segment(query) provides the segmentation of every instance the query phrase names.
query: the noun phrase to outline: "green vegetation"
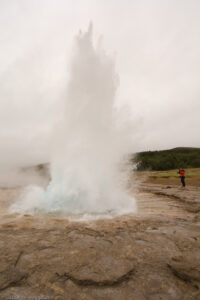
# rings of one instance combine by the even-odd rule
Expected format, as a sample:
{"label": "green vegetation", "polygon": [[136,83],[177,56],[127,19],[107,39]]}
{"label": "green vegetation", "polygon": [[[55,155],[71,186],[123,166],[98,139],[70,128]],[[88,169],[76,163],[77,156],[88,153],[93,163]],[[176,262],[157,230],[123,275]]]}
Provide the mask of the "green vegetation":
{"label": "green vegetation", "polygon": [[136,166],[137,170],[141,171],[145,170],[162,171],[168,170],[179,169],[180,167],[185,168],[200,168],[200,148],[191,148],[183,147],[181,148],[176,148],[168,150],[158,151],[150,151],[137,153],[132,159],[133,163],[136,163]]}
{"label": "green vegetation", "polygon": [[[179,174],[177,173],[177,169],[173,170],[167,171],[158,171],[150,172],[149,176],[152,178],[175,178],[179,177]],[[198,168],[194,169],[187,169],[186,172],[186,177],[189,178],[200,178],[200,169]]]}

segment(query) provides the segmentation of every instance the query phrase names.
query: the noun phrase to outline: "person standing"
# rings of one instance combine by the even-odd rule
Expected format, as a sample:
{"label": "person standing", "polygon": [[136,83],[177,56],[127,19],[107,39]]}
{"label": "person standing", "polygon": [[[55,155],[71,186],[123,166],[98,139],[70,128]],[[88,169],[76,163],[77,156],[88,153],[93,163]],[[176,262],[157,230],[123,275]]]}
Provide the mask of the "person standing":
{"label": "person standing", "polygon": [[186,183],[185,185],[185,170],[181,168],[180,167],[178,174],[179,172],[181,181],[183,187],[185,187]]}

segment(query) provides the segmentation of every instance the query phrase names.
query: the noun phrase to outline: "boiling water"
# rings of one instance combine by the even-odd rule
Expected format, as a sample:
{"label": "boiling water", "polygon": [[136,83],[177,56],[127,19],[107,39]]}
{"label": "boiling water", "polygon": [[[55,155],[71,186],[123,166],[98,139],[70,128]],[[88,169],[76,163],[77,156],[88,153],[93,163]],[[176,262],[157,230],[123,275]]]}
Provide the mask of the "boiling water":
{"label": "boiling water", "polygon": [[21,201],[12,206],[12,211],[17,211],[31,213],[50,213],[80,215],[115,215],[135,211],[136,207],[134,199],[128,195],[127,187],[128,167],[124,167],[124,161],[131,147],[130,142],[130,137],[126,128],[125,122],[115,104],[116,92],[119,80],[115,70],[115,66],[113,61],[105,52],[100,45],[94,47],[92,37],[92,25],[85,34],[80,32],[76,39],[76,46],[71,63],[70,78],[68,85],[65,102],[64,118],[57,128],[54,137],[54,145],[51,162],[51,181],[46,190],[36,186],[28,187],[21,197]]}

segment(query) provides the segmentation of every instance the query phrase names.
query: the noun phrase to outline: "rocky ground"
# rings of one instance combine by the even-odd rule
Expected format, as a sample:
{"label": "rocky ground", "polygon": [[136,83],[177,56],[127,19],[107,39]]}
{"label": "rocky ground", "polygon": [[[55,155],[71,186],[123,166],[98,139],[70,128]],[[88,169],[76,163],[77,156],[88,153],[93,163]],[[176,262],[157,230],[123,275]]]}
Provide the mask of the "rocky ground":
{"label": "rocky ground", "polygon": [[138,200],[138,213],[119,217],[111,219],[88,222],[71,222],[65,219],[42,217],[11,215],[6,214],[7,207],[17,195],[19,189],[2,189],[0,195],[1,206],[0,241],[0,299],[67,299],[71,300],[88,299],[143,300],[200,299],[200,186],[189,186],[184,189],[176,185],[167,185],[141,183],[134,190],[135,196]]}

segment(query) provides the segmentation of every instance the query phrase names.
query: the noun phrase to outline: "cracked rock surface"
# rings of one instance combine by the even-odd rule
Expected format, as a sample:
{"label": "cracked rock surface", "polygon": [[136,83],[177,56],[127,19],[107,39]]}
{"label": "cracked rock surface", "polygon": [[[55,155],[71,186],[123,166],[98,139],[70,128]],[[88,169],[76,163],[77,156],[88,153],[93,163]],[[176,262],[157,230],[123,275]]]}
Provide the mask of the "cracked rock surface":
{"label": "cracked rock surface", "polygon": [[[0,298],[5,299],[9,297],[40,297],[44,296],[59,300],[72,299],[102,299],[129,300],[186,299],[200,299],[200,223],[198,206],[200,202],[200,196],[198,187],[182,191],[179,187],[171,187],[160,185],[146,185],[141,185],[136,196],[138,200],[138,214],[127,215],[111,219],[86,222],[71,222],[66,219],[51,218],[46,216],[36,217],[28,215],[2,215],[0,226]],[[5,207],[5,191],[1,206]],[[195,209],[188,209],[194,205]]]}

